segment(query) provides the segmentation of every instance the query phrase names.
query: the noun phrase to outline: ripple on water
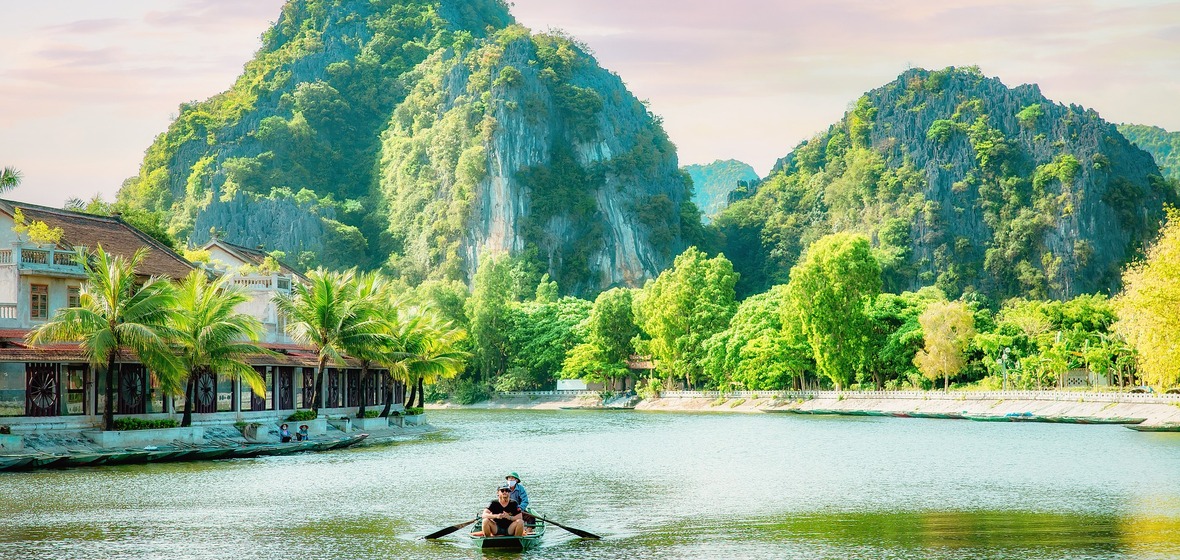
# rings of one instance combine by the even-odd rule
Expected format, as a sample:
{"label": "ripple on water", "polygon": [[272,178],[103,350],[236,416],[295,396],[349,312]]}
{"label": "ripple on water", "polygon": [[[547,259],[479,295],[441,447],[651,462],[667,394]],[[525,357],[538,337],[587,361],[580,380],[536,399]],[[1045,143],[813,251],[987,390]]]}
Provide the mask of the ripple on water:
{"label": "ripple on water", "polygon": [[436,543],[419,540],[423,534],[475,517],[507,471],[521,472],[536,507],[550,518],[606,536],[601,542],[583,541],[551,526],[542,548],[516,557],[533,558],[1031,558],[1180,558],[1180,438],[1150,438],[1118,427],[980,423],[930,420],[580,411],[431,411],[431,421],[443,430],[416,442],[319,454],[239,460],[2,474],[0,558],[395,558],[480,558],[462,530]]}

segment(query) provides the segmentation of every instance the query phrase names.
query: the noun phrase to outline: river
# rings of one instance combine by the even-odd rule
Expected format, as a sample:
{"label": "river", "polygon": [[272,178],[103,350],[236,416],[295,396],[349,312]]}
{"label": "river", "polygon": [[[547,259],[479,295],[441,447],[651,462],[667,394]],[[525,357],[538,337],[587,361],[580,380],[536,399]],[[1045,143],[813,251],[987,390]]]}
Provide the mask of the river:
{"label": "river", "polygon": [[420,541],[421,535],[471,518],[489,501],[505,472],[519,471],[537,510],[564,524],[603,535],[602,541],[582,541],[551,525],[541,548],[523,554],[526,558],[667,559],[698,558],[882,558],[894,559],[1025,558],[1161,559],[1180,557],[1180,434],[1144,434],[1118,427],[853,417],[814,417],[790,415],[649,413],[617,411],[430,411],[430,422],[441,430],[420,441],[319,454],[199,463],[183,463],[0,474],[0,559],[187,558],[303,559],[478,558],[463,530],[437,542]]}

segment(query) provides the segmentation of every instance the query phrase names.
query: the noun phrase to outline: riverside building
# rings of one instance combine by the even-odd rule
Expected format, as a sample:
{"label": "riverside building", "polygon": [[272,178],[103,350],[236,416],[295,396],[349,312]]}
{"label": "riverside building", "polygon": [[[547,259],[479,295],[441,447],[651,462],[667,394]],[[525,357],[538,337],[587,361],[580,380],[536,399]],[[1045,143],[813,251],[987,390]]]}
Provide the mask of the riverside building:
{"label": "riverside building", "polygon": [[[258,251],[214,239],[204,247],[211,255],[211,264],[189,262],[175,251],[116,217],[99,216],[0,199],[0,423],[19,433],[51,429],[84,429],[101,426],[106,394],[105,377],[98,368],[91,366],[76,343],[33,347],[25,341],[28,333],[63,308],[77,305],[85,275],[82,265],[76,261],[77,249],[101,245],[109,254],[129,257],[142,247],[149,250],[138,271],[141,275],[180,279],[196,268],[214,275],[233,275],[233,281],[251,296],[237,310],[255,317],[265,326],[259,344],[277,354],[248,360],[266,381],[266,394],[257,394],[236,377],[212,373],[197,377],[193,425],[280,421],[299,409],[310,409],[317,363],[315,349],[293,342],[285,332],[284,320],[272,301],[276,294],[289,294],[293,285],[306,279],[296,271]],[[185,396],[165,394],[154,375],[141,364],[129,361],[117,364],[114,412],[119,417],[180,419]],[[366,387],[361,387],[359,363],[350,359],[343,367],[329,367],[322,380],[320,418],[353,416],[362,402],[367,406],[384,406],[387,391],[385,370],[374,369]],[[26,224],[40,222],[63,231],[58,243],[31,243],[26,235],[18,234],[16,216],[18,208]],[[392,405],[401,410],[405,386],[394,381]]]}

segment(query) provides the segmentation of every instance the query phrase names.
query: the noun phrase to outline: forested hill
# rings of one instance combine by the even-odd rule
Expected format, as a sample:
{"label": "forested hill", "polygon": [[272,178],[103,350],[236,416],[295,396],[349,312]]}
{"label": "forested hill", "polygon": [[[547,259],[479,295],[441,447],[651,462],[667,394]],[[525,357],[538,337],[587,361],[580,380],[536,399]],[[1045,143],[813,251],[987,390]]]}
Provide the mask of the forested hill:
{"label": "forested hill", "polygon": [[756,183],[759,178],[755,170],[750,165],[740,161],[731,160],[716,160],[712,163],[687,165],[682,168],[693,181],[693,200],[699,209],[706,223],[719,212],[727,206],[730,194],[741,185],[749,186]]}
{"label": "forested hill", "polygon": [[899,291],[935,284],[953,297],[974,290],[992,296],[1062,297],[1117,288],[1121,266],[1157,231],[1165,203],[1176,201],[1175,185],[1164,180],[1151,155],[1131,145],[1123,135],[1091,109],[1049,101],[1034,84],[1010,88],[972,67],[906,71],[891,83],[867,93],[828,131],[804,142],[779,161],[753,197],[736,202],[716,218],[724,250],[742,276],[739,292],[755,294],[787,279],[790,268],[810,242],[832,231],[857,231],[869,235],[889,289]]}
{"label": "forested hill", "polygon": [[289,260],[306,267],[384,266],[412,281],[435,276],[469,281],[484,250],[521,253],[562,282],[563,288],[590,292],[611,284],[635,284],[664,268],[684,247],[683,235],[700,229],[695,207],[685,204],[689,181],[677,169],[675,152],[659,124],[614,75],[602,69],[572,39],[531,33],[515,24],[503,0],[290,0],[237,81],[225,92],[207,100],[182,105],[178,118],[149,148],[139,174],[127,181],[118,196],[120,203],[163,214],[171,233],[183,242],[202,243],[214,232],[232,243],[283,251]]}
{"label": "forested hill", "polygon": [[1118,130],[1135,145],[1151,154],[1160,168],[1165,177],[1176,180],[1180,180],[1180,132],[1170,132],[1160,127],[1141,125],[1122,124],[1118,126]]}

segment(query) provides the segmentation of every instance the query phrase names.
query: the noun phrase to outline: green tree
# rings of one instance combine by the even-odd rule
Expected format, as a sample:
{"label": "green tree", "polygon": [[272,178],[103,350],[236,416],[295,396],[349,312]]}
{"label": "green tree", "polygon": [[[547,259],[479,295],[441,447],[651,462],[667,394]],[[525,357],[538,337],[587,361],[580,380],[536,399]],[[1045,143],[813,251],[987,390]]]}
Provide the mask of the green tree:
{"label": "green tree", "polygon": [[1145,383],[1161,388],[1180,383],[1180,211],[1170,208],[1167,220],[1156,242],[1148,250],[1144,259],[1128,267],[1123,274],[1124,289],[1114,300],[1119,319],[1114,328],[1137,352],[1137,361],[1140,373]]}
{"label": "green tree", "polygon": [[[373,382],[371,367],[377,362],[395,360],[402,356],[394,336],[394,328],[386,318],[396,316],[398,308],[402,306],[401,299],[393,296],[392,289],[388,282],[376,272],[355,275],[352,280],[354,284],[349,291],[353,294],[357,315],[363,320],[357,328],[365,331],[356,333],[363,336],[350,336],[342,341],[343,347],[348,354],[360,361],[361,369],[359,383],[362,394],[366,392],[369,384]],[[361,399],[356,418],[364,418],[366,411],[365,399]]]}
{"label": "green tree", "polygon": [[368,312],[368,302],[357,300],[356,295],[355,270],[343,272],[329,272],[321,268],[308,273],[308,284],[297,283],[290,294],[279,294],[274,300],[279,311],[287,317],[286,331],[294,340],[313,346],[317,352],[318,369],[312,397],[312,409],[318,411],[321,404],[320,393],[323,377],[329,361],[343,365],[346,349],[368,343],[381,344],[383,339],[376,321]]}
{"label": "green tree", "polygon": [[586,341],[570,351],[563,365],[563,376],[569,378],[584,378],[613,385],[615,381],[625,378],[630,373],[626,366],[626,361],[634,351],[633,339],[639,334],[639,328],[635,323],[633,309],[633,290],[625,288],[614,288],[599,294],[593,303],[586,325]]}
{"label": "green tree", "polygon": [[783,389],[802,373],[810,363],[809,346],[789,336],[783,326],[784,313],[782,307],[786,305],[787,293],[786,285],[776,285],[768,292],[750,297],[740,304],[726,329],[712,336],[704,343],[705,349],[704,368],[718,387],[738,387],[749,390],[762,390]]}
{"label": "green tree", "polygon": [[145,281],[135,273],[148,252],[141,248],[130,259],[109,255],[100,245],[89,255],[79,253],[77,261],[83,265],[86,279],[80,292],[79,307],[59,309],[49,321],[33,330],[28,337],[30,343],[36,345],[61,341],[78,342],[91,365],[105,367],[105,383],[104,430],[114,430],[115,364],[133,355],[155,375],[166,392],[176,393],[183,373],[168,344],[175,335],[170,326],[176,307],[176,293],[168,279],[152,277]]}
{"label": "green tree", "polygon": [[253,355],[265,355],[269,352],[255,344],[263,326],[252,316],[234,311],[238,305],[249,300],[249,296],[229,283],[232,278],[227,275],[212,281],[204,271],[194,270],[182,281],[177,290],[177,312],[173,316],[174,346],[185,380],[185,404],[181,423],[182,427],[190,426],[197,378],[201,373],[226,373],[240,377],[258,394],[265,394],[265,381],[244,358]]}
{"label": "green tree", "polygon": [[[398,314],[398,327],[395,337],[399,342],[401,357],[390,364],[390,371],[396,370],[414,386],[414,392],[405,405],[412,408],[415,403],[412,395],[416,395],[418,408],[424,406],[424,383],[433,383],[441,379],[454,377],[464,369],[470,354],[458,349],[458,345],[466,336],[466,332],[447,322],[440,321],[429,309],[413,308]],[[384,415],[388,415],[387,405]]]}
{"label": "green tree", "polygon": [[975,334],[974,323],[974,316],[965,303],[958,302],[935,302],[930,304],[919,318],[925,341],[924,347],[914,356],[914,363],[928,379],[935,380],[942,376],[944,382],[944,391],[949,390],[949,377],[958,374],[966,362],[964,352]]}
{"label": "green tree", "polygon": [[485,384],[503,372],[507,358],[506,322],[510,303],[513,301],[514,285],[509,262],[506,257],[486,256],[481,260],[473,281],[473,291],[467,302],[468,316],[470,320],[470,334],[480,374]]}
{"label": "green tree", "polygon": [[683,377],[688,388],[693,387],[695,378],[700,377],[705,340],[727,327],[736,307],[734,289],[737,279],[731,263],[722,254],[710,260],[698,249],[691,247],[676,258],[672,268],[663,272],[654,280],[649,280],[641,291],[635,296],[633,305],[637,323],[649,338],[641,341],[640,346],[650,352],[657,361],[658,368],[671,378]]}
{"label": "green tree", "polygon": [[891,382],[900,383],[919,373],[914,364],[914,357],[923,345],[923,335],[919,317],[930,303],[936,301],[945,301],[945,296],[938,288],[928,287],[916,292],[906,292],[900,295],[883,293],[878,296],[868,310],[873,332],[875,350],[869,367],[860,383],[871,382],[879,390]]}
{"label": "green tree", "polygon": [[882,283],[880,269],[873,255],[867,238],[859,234],[839,233],[823,237],[811,245],[798,263],[791,269],[788,296],[798,313],[798,321],[809,344],[819,373],[832,381],[838,390],[848,385],[857,373],[868,366],[872,350],[871,325],[866,310],[873,298],[880,292]]}
{"label": "green tree", "polygon": [[[511,390],[538,389],[542,386],[549,385],[562,368],[567,352],[585,339],[585,333],[578,327],[586,322],[591,312],[592,302],[568,296],[548,303],[533,301],[510,305],[506,323],[506,346],[511,349],[508,356],[508,368],[520,382]],[[507,386],[499,384],[497,390],[508,390]]]}

